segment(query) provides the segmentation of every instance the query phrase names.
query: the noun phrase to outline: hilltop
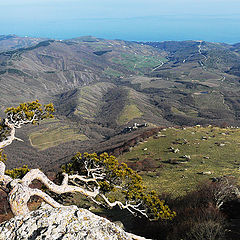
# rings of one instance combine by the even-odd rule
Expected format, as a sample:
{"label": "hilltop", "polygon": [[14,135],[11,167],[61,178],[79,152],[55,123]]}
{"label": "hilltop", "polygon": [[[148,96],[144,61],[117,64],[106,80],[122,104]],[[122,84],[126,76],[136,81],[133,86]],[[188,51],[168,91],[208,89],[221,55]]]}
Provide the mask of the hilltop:
{"label": "hilltop", "polygon": [[14,35],[0,35],[0,52],[8,51],[9,50],[13,50],[21,48],[29,47],[35,45],[40,42],[45,40],[43,39],[45,38],[35,38],[24,36],[26,37],[21,37]]}

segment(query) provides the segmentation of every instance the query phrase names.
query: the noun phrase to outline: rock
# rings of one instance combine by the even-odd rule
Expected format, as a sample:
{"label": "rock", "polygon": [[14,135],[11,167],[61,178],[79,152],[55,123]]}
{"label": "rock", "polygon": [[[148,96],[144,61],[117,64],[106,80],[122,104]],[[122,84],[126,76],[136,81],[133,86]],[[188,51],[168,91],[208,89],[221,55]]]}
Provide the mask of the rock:
{"label": "rock", "polygon": [[207,172],[201,172],[197,174],[206,175],[211,175],[213,173],[210,171],[205,171]]}
{"label": "rock", "polygon": [[210,171],[205,171],[207,172],[203,172],[203,175],[211,175],[213,173]]}
{"label": "rock", "polygon": [[177,147],[177,149],[173,149],[175,150],[172,152],[177,153],[180,151]]}
{"label": "rock", "polygon": [[156,136],[161,137],[165,137],[167,136],[163,134],[159,134]]}
{"label": "rock", "polygon": [[116,240],[120,239],[127,240],[133,239],[130,234],[125,231],[115,224],[104,218],[98,216],[85,209],[79,209],[75,206],[71,206],[58,208],[53,208],[45,203],[37,210],[31,212],[24,216],[17,216],[8,221],[4,222],[0,226],[0,240],[12,240],[19,239],[17,240],[33,239],[37,240],[44,239],[81,240],[101,240],[105,239],[112,240]]}
{"label": "rock", "polygon": [[220,143],[216,142],[215,144],[218,146],[222,147],[226,145],[225,143]]}
{"label": "rock", "polygon": [[170,147],[168,148],[170,152],[177,153],[180,151],[178,148],[174,149],[176,148]]}
{"label": "rock", "polygon": [[191,160],[191,156],[189,155],[183,155],[182,158],[185,158],[187,160]]}
{"label": "rock", "polygon": [[118,226],[122,229],[124,229],[124,226],[122,222],[120,221],[117,221],[113,222],[113,223]]}

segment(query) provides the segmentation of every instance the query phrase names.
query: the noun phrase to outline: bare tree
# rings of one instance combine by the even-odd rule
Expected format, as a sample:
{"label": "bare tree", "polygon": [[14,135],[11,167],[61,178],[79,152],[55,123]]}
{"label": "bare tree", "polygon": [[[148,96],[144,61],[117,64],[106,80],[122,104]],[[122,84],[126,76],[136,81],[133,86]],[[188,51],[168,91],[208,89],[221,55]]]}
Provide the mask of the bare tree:
{"label": "bare tree", "polygon": [[240,198],[240,192],[238,188],[236,183],[233,180],[233,179],[226,177],[222,177],[218,179],[217,180],[217,181],[214,188],[213,193],[214,198],[216,206],[219,210],[223,205],[223,204],[232,199]]}

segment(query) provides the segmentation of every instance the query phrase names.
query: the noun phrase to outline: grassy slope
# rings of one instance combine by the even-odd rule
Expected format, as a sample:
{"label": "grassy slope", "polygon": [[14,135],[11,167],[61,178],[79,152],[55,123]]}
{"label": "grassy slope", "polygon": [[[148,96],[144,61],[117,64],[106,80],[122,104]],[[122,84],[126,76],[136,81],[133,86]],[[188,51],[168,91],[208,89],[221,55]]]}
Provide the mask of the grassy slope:
{"label": "grassy slope", "polygon": [[149,55],[150,56],[144,55],[140,55],[128,53],[124,53],[117,57],[112,58],[112,60],[113,62],[121,65],[132,71],[133,70],[135,70],[140,73],[146,71],[146,69],[153,68],[157,66],[162,64],[162,63],[167,61],[165,58],[161,57],[157,57]]}
{"label": "grassy slope", "polygon": [[126,97],[124,100],[124,105],[123,109],[119,108],[119,112],[117,120],[118,125],[123,125],[131,122],[133,123],[134,121],[139,123],[146,122],[150,124],[159,124],[164,123],[164,119],[162,117],[161,111],[151,104],[151,100],[148,96],[133,89],[128,87],[123,87],[124,91],[125,91]]}
{"label": "grassy slope", "polygon": [[45,150],[52,147],[56,146],[60,144],[72,141],[77,140],[83,141],[89,139],[83,134],[77,133],[76,129],[65,124],[59,123],[56,121],[51,121],[53,122],[49,122],[42,127],[42,128],[32,132],[29,135],[29,139],[32,146],[40,150]]}
{"label": "grassy slope", "polygon": [[[144,142],[133,148],[133,150],[123,155],[118,159],[126,162],[135,161],[137,157],[141,160],[148,158],[154,159],[159,167],[154,172],[141,172],[147,186],[152,189],[155,189],[159,192],[166,192],[171,193],[175,196],[182,195],[187,191],[195,188],[199,182],[214,177],[219,177],[225,175],[234,175],[240,182],[240,175],[239,168],[240,162],[239,158],[240,150],[240,129],[222,129],[215,127],[208,127],[204,128],[194,127],[189,127],[184,130],[171,128],[165,130],[158,134],[167,136],[165,137],[160,137],[157,139],[151,138],[146,142]],[[173,153],[169,151],[169,147],[177,148],[181,151],[178,153]],[[191,160],[187,161],[180,157],[184,155],[191,155]],[[197,173],[211,171],[212,175],[202,175]],[[166,162],[171,159],[180,163],[178,164],[171,164]],[[184,138],[188,143],[180,145],[184,142]],[[180,142],[177,144],[172,142]],[[218,146],[221,144],[225,144],[222,146]]]}
{"label": "grassy slope", "polygon": [[81,89],[78,98],[77,107],[74,113],[74,114],[79,115],[81,115],[83,118],[88,119],[94,120],[94,118],[100,110],[101,109],[102,101],[103,96],[111,89],[114,88],[114,85],[110,83],[106,83],[102,82],[103,83],[98,83],[90,86],[86,86],[82,88]]}
{"label": "grassy slope", "polygon": [[[132,74],[145,73],[151,70],[152,67],[159,65],[162,61],[166,61],[160,52],[148,46],[142,46],[138,44],[129,42],[109,40],[101,40],[94,38],[85,38],[66,41],[53,41],[46,44],[39,44],[33,47],[14,51],[4,54],[0,54],[0,92],[2,97],[0,100],[1,105],[9,106],[18,102],[29,101],[36,98],[46,102],[56,94],[62,93],[71,89],[79,87],[100,81],[112,80],[117,77],[124,76],[128,76]],[[102,55],[97,55],[93,52],[102,50],[107,52]],[[114,59],[117,59],[121,62],[114,62]]]}
{"label": "grassy slope", "polygon": [[127,123],[132,120],[136,118],[140,118],[143,114],[138,108],[135,104],[129,104],[127,105],[126,105],[122,111],[120,117],[119,115],[118,121],[119,125],[122,125]]}

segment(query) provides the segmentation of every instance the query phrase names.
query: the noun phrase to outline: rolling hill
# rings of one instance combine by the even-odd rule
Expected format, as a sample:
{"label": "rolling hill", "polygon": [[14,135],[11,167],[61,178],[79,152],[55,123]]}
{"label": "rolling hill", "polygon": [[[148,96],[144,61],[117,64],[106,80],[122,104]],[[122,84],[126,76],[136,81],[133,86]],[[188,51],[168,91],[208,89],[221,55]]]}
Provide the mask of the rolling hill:
{"label": "rolling hill", "polygon": [[25,37],[21,37],[14,35],[0,35],[0,52],[4,52],[5,51],[17,49],[21,48],[28,47],[35,45],[40,42],[44,40],[43,38],[37,38]]}
{"label": "rolling hill", "polygon": [[[107,141],[110,147],[112,138],[114,143],[121,142],[129,134],[120,134],[124,128],[136,123],[148,123],[149,127],[182,125],[189,126],[200,124],[204,125],[211,124],[221,126],[240,126],[240,103],[239,99],[240,89],[239,69],[240,65],[240,51],[239,44],[231,45],[220,43],[211,43],[202,41],[166,42],[131,42],[119,40],[106,40],[89,36],[66,40],[39,40],[25,38],[19,49],[17,43],[12,41],[18,37],[2,36],[3,40],[8,47],[0,53],[0,98],[1,116],[6,107],[16,105],[20,102],[38,99],[45,103],[52,101],[56,108],[56,122],[44,122],[40,128],[29,127],[18,133],[25,139],[26,145],[15,142],[15,146],[21,154],[15,154],[11,152],[12,145],[5,150],[13,160],[10,165],[14,165],[20,161],[32,165],[42,166],[48,163],[54,164],[73,152],[79,150],[94,150],[94,145],[99,150],[96,146]],[[38,152],[45,161],[41,163],[36,157],[34,161],[29,161],[29,151],[32,156]],[[61,135],[66,135],[67,137],[58,141]]]}

